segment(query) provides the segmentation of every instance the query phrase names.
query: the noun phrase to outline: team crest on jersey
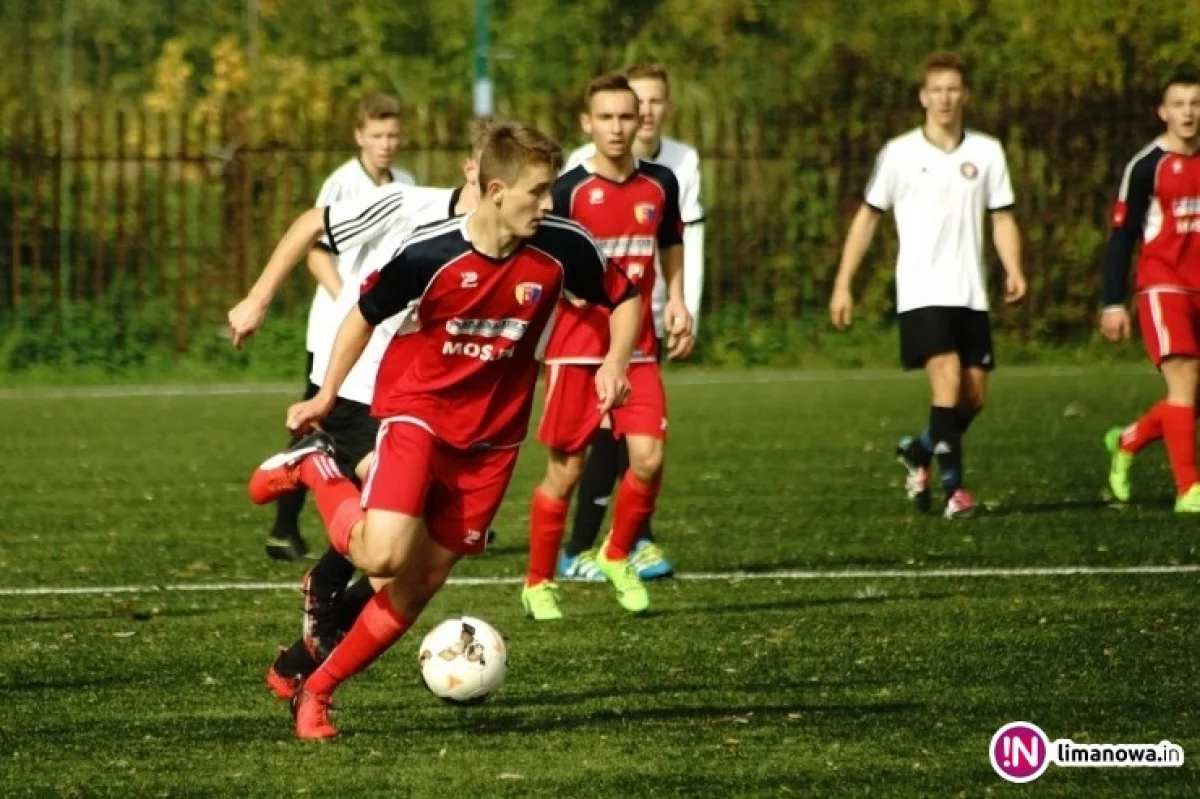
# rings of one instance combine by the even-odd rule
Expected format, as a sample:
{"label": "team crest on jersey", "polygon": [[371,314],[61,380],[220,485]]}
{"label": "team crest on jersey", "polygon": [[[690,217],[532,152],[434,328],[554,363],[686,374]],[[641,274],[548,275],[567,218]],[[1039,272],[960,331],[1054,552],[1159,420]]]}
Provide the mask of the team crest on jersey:
{"label": "team crest on jersey", "polygon": [[1178,159],[1175,159],[1172,164],[1172,172],[1175,174],[1181,174],[1184,169],[1184,165],[1182,161]]}
{"label": "team crest on jersey", "polygon": [[632,280],[639,280],[645,273],[645,265],[639,262],[634,262],[629,264],[626,270],[627,276]]}
{"label": "team crest on jersey", "polygon": [[656,209],[654,203],[645,202],[634,205],[634,214],[636,221],[640,224],[647,224],[654,220]]}
{"label": "team crest on jersey", "polygon": [[523,306],[535,304],[540,299],[543,289],[540,284],[531,282],[524,282],[517,285],[515,289],[515,295],[518,302]]}
{"label": "team crest on jersey", "polygon": [[961,173],[967,180],[974,180],[978,174],[978,169],[972,162],[964,162],[960,168]]}
{"label": "team crest on jersey", "polygon": [[593,188],[589,194],[589,200],[590,204],[595,205],[603,204],[605,197],[603,189],[599,188]]}

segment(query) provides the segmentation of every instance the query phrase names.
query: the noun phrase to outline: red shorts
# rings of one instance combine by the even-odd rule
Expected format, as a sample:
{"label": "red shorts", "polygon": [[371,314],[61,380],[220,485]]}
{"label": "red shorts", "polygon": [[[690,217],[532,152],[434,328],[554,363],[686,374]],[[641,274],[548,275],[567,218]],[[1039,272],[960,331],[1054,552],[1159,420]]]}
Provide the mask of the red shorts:
{"label": "red shorts", "polygon": [[[579,452],[588,446],[602,422],[594,380],[598,365],[550,364],[546,370],[546,390],[545,405],[537,436],[539,441],[549,447],[570,453]],[[614,435],[619,438],[629,435],[643,435],[658,439],[665,439],[667,423],[666,399],[658,365],[654,363],[636,363],[630,365],[627,373],[632,387],[628,402],[610,412]]]}
{"label": "red shorts", "polygon": [[486,546],[486,534],[499,508],[513,473],[519,451],[517,447],[479,451],[455,450],[440,443],[432,433],[417,421],[384,421],[379,431],[374,460],[363,487],[363,508],[397,512],[424,519],[432,539],[445,548],[462,555],[480,554]]}
{"label": "red shorts", "polygon": [[1176,291],[1150,289],[1137,296],[1139,324],[1146,349],[1156,367],[1168,356],[1200,357],[1200,294],[1192,294]]}

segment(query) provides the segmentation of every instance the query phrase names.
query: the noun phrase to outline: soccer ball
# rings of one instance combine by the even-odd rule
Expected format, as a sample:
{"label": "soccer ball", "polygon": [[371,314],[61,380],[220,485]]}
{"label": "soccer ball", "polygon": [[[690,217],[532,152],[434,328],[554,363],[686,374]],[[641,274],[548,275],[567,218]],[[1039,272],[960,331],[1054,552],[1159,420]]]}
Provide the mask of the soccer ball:
{"label": "soccer ball", "polygon": [[504,641],[496,629],[486,622],[474,617],[464,616],[445,620],[433,628],[424,638],[419,649],[419,664],[421,679],[426,688],[436,696],[452,704],[468,705],[481,703],[499,688],[505,679],[507,666],[507,653]]}

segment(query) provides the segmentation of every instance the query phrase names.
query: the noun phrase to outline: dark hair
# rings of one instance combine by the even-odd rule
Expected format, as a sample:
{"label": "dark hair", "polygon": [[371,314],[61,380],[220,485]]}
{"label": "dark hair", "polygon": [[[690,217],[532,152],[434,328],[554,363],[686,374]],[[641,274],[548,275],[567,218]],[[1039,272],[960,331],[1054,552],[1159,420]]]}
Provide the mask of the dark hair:
{"label": "dark hair", "polygon": [[637,96],[630,85],[628,79],[624,73],[614,72],[609,72],[592,79],[584,90],[584,111],[589,111],[591,107],[591,101],[595,95],[604,92],[617,92],[622,91],[627,92],[634,97],[635,105],[638,101]]}
{"label": "dark hair", "polygon": [[1181,70],[1173,73],[1163,85],[1160,97],[1164,102],[1167,93],[1173,86],[1195,86],[1200,85],[1200,74],[1190,71]]}

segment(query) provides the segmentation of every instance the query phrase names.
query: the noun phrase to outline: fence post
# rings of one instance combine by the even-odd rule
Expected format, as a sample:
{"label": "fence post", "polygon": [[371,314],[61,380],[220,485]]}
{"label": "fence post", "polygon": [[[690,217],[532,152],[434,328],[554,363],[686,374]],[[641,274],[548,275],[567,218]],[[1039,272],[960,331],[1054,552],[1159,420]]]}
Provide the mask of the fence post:
{"label": "fence post", "polygon": [[176,158],[177,168],[177,228],[175,305],[176,311],[176,350],[181,354],[186,352],[188,347],[188,325],[190,313],[189,308],[188,287],[190,267],[189,255],[190,251],[190,230],[188,224],[190,192],[186,172],[189,150],[188,142],[189,136],[188,112],[184,110],[179,113],[179,145]]}

